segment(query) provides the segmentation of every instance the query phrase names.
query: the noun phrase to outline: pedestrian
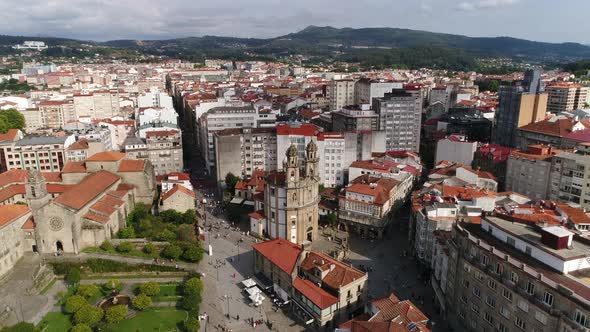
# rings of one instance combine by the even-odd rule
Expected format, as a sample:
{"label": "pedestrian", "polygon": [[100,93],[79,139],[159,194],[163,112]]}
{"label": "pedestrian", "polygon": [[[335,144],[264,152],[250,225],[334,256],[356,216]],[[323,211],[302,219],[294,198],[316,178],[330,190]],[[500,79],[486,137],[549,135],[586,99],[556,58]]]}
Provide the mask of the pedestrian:
{"label": "pedestrian", "polygon": [[240,318],[239,313],[238,315],[237,313],[236,318],[239,322]]}

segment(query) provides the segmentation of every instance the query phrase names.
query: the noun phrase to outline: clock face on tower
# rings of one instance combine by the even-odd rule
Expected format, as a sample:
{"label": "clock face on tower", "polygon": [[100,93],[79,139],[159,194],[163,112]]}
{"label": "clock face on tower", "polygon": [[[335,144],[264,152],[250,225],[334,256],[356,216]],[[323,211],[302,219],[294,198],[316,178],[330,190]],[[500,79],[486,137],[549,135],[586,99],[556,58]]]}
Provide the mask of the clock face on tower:
{"label": "clock face on tower", "polygon": [[63,227],[63,221],[61,218],[57,217],[51,217],[49,221],[49,228],[54,231],[58,231],[62,229]]}

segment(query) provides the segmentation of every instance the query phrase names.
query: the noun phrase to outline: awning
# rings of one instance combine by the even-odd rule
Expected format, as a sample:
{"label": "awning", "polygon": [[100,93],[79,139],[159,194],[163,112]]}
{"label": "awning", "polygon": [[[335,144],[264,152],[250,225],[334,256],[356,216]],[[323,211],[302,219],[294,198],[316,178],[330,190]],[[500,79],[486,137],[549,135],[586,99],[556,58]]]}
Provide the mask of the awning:
{"label": "awning", "polygon": [[245,200],[243,203],[243,205],[253,206],[255,205],[254,202],[255,201]]}
{"label": "awning", "polygon": [[246,292],[251,296],[258,294],[262,292],[258,287],[254,286],[246,289]]}
{"label": "awning", "polygon": [[234,197],[230,202],[232,204],[242,204],[243,200],[244,201],[243,199],[238,197]]}
{"label": "awning", "polygon": [[253,279],[259,287],[260,286],[263,290],[267,290],[273,287],[273,282],[268,278],[260,272],[258,273],[252,277],[252,281]]}
{"label": "awning", "polygon": [[256,285],[256,282],[251,278],[244,280],[241,282],[243,286],[244,285],[247,289],[248,288],[252,287]]}

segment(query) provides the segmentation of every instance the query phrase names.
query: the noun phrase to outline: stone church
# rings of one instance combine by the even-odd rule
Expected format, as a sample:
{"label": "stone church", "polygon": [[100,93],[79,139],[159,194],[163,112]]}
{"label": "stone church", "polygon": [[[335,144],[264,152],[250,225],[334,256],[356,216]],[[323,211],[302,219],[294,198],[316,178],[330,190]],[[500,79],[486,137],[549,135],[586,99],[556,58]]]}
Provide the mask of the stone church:
{"label": "stone church", "polygon": [[24,171],[10,171],[0,174],[0,239],[12,238],[13,242],[8,248],[0,242],[0,273],[4,266],[12,265],[25,252],[54,253],[59,252],[76,254],[86,247],[99,245],[104,241],[111,238],[120,228],[124,227],[127,215],[132,211],[136,203],[142,202],[151,207],[157,194],[156,181],[153,168],[148,160],[127,159],[125,153],[111,152],[103,152],[94,155],[83,162],[67,162],[61,173],[55,174],[42,173],[36,170]]}
{"label": "stone church", "polygon": [[282,172],[271,172],[266,175],[263,198],[255,201],[256,212],[250,214],[251,232],[259,236],[286,239],[293,243],[300,244],[309,241],[315,241],[318,237],[318,223],[319,213],[318,209],[319,197],[319,161],[316,142],[312,141],[306,147],[306,158],[301,167],[296,146],[292,144],[287,150]]}

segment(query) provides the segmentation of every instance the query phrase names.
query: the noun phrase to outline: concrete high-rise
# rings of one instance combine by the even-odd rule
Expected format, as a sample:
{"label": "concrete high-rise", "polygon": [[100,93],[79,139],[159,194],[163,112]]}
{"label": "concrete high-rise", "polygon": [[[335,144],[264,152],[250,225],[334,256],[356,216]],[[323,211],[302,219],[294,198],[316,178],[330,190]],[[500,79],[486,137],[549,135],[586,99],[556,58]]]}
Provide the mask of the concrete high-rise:
{"label": "concrete high-rise", "polygon": [[587,101],[588,91],[590,88],[575,84],[562,83],[548,86],[546,90],[548,94],[548,103],[547,108],[549,112],[556,113],[567,112],[583,108]]}
{"label": "concrete high-rise", "polygon": [[544,119],[547,108],[547,101],[548,97],[546,93],[542,93],[543,89],[539,71],[528,71],[525,74],[525,78],[520,81],[503,82],[498,92],[499,98],[499,106],[495,118],[494,142],[501,145],[513,147],[516,146],[516,129],[521,127]]}
{"label": "concrete high-rise", "polygon": [[373,98],[372,109],[379,115],[379,130],[386,131],[386,148],[388,151],[395,150],[403,150],[419,152],[420,144],[420,135],[422,104],[422,98],[417,91],[410,91],[402,89],[394,89],[391,93],[387,93],[383,98]]}

